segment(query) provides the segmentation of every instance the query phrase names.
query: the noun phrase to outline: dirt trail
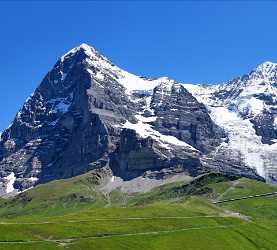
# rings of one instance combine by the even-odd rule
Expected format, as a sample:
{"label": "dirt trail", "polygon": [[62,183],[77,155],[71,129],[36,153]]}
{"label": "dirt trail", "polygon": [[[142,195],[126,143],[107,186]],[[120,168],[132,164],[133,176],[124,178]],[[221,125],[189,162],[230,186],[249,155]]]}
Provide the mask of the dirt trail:
{"label": "dirt trail", "polygon": [[124,237],[136,236],[145,235],[153,235],[166,234],[179,232],[196,230],[217,229],[224,229],[237,227],[239,225],[217,225],[219,226],[194,227],[177,229],[173,230],[156,231],[146,232],[130,233],[114,234],[110,234],[104,235],[106,234],[94,236],[88,236],[72,238],[56,239],[47,239],[39,240],[13,241],[0,241],[0,244],[30,244],[39,243],[50,242],[55,243],[60,245],[61,244],[66,243],[64,244],[69,244],[77,240],[88,239],[99,239],[103,238]]}
{"label": "dirt trail", "polygon": [[71,223],[94,222],[92,221],[116,221],[135,220],[154,220],[173,219],[184,219],[203,218],[218,218],[235,217],[229,214],[223,215],[225,214],[221,215],[210,215],[190,216],[173,216],[153,217],[136,217],[116,218],[97,218],[85,220],[76,220],[56,221],[52,221],[32,222],[0,222],[0,225],[35,225],[52,224]]}
{"label": "dirt trail", "polygon": [[277,192],[270,192],[272,193],[268,193],[253,195],[247,196],[236,198],[229,199],[223,200],[221,200],[213,202],[213,204],[218,204],[222,203],[231,202],[242,200],[256,198],[271,196],[277,195]]}
{"label": "dirt trail", "polygon": [[217,197],[216,202],[213,203],[215,203],[220,201],[229,191],[233,190],[236,186],[240,184],[240,180],[235,180],[237,181],[233,181],[230,187],[227,189]]}

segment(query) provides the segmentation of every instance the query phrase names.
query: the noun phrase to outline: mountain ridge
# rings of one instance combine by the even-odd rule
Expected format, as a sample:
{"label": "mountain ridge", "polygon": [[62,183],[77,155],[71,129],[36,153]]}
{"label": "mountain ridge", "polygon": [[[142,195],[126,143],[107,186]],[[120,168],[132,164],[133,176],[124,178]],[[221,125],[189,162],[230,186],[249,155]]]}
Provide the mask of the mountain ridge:
{"label": "mountain ridge", "polygon": [[[2,133],[0,143],[0,172],[3,194],[12,189],[23,190],[39,183],[43,183],[55,179],[71,177],[93,169],[107,168],[107,182],[112,181],[114,173],[123,179],[130,180],[142,176],[146,178],[165,178],[183,173],[194,176],[210,171],[216,171],[260,179],[264,178],[274,180],[275,170],[272,178],[245,160],[233,153],[233,148],[221,145],[229,145],[230,137],[227,124],[218,122],[209,105],[226,105],[225,113],[231,110],[231,103],[224,103],[226,98],[221,96],[223,92],[231,98],[229,87],[235,86],[236,82],[227,83],[224,90],[217,85],[207,87],[178,83],[166,77],[151,79],[137,76],[119,68],[87,44],[82,44],[68,52],[60,58],[19,112],[11,126]],[[266,135],[261,143],[272,141],[273,147],[275,137]],[[268,76],[268,66],[264,66]]]}

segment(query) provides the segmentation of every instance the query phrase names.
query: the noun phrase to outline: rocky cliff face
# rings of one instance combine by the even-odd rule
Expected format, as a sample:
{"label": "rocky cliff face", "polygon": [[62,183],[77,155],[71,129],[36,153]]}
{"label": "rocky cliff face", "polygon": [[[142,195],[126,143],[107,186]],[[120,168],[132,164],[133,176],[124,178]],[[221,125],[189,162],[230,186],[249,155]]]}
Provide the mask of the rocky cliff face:
{"label": "rocky cliff face", "polygon": [[[139,77],[120,69],[90,46],[82,44],[61,57],[17,114],[11,126],[2,133],[0,144],[0,179],[2,193],[25,189],[54,179],[66,178],[80,174],[92,169],[109,168],[111,174],[115,175],[127,180],[140,176],[151,176],[151,178],[160,178],[160,176],[184,173],[191,176],[195,176],[205,172],[213,170],[237,174],[253,178],[259,178],[252,166],[248,166],[242,159],[235,156],[232,150],[227,154],[225,150],[220,150],[224,144],[228,144],[229,137],[228,132],[209,112],[208,107],[201,103],[197,95],[193,96],[183,85],[165,77],[154,79]],[[260,125],[259,120],[256,116],[249,118],[257,128],[257,134],[262,134],[265,142],[273,143],[276,131]],[[218,87],[213,97],[221,100],[223,90]],[[272,109],[269,116],[263,115],[263,119],[273,120]]]}

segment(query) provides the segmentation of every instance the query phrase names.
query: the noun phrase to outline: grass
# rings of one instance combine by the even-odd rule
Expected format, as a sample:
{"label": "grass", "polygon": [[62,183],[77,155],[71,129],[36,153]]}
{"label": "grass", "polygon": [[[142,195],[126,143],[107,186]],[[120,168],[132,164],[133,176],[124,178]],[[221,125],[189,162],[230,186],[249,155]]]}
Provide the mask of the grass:
{"label": "grass", "polygon": [[[214,205],[211,201],[218,198],[227,199],[250,195],[277,191],[277,187],[271,186],[264,183],[246,179],[240,179],[213,174],[201,176],[192,182],[188,183],[179,182],[158,187],[147,193],[127,195],[115,189],[110,195],[109,203],[106,196],[97,189],[98,179],[92,172],[81,176],[65,180],[61,180],[38,186],[14,198],[0,201],[0,249],[11,250],[55,249],[84,250],[95,249],[99,250],[118,249],[177,250],[181,249],[194,250],[210,249],[217,250],[255,250],[259,249],[272,250],[276,249],[277,241],[277,206],[276,197],[264,197]],[[233,213],[238,211],[243,217]]]}

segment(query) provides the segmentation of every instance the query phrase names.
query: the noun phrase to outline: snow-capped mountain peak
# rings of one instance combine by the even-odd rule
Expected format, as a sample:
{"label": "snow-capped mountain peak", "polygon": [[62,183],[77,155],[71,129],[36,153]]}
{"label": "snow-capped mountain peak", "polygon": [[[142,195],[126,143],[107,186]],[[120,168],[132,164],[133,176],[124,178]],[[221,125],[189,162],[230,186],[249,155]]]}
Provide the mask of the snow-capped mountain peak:
{"label": "snow-capped mountain peak", "polygon": [[276,167],[277,159],[274,153],[277,148],[277,112],[276,108],[277,102],[277,64],[270,62],[264,62],[249,73],[219,85],[210,85],[209,87],[198,85],[184,85],[199,101],[204,103],[210,111],[210,114],[215,123],[224,128],[228,134],[229,142],[222,145],[223,151],[228,151],[230,148],[232,152],[238,152],[248,166],[256,169],[258,173],[270,181],[276,182],[277,171]]}
{"label": "snow-capped mountain peak", "polygon": [[66,53],[62,56],[61,57],[61,61],[64,61],[64,59],[70,56],[74,55],[79,51],[81,50],[85,52],[88,56],[92,57],[95,53],[98,53],[93,47],[88,45],[89,44],[83,43],[78,46],[73,48]]}
{"label": "snow-capped mountain peak", "polygon": [[270,61],[266,61],[262,63],[255,68],[255,71],[263,72],[264,73],[268,73],[272,71],[276,70],[277,66],[277,63],[274,63]]}
{"label": "snow-capped mountain peak", "polygon": [[257,66],[253,71],[249,73],[249,79],[253,81],[252,84],[258,83],[269,84],[275,83],[277,79],[277,64],[269,61],[267,61]]}
{"label": "snow-capped mountain peak", "polygon": [[277,100],[277,64],[270,62],[264,62],[258,66],[248,74],[242,76],[234,79],[222,84],[217,85],[212,89],[216,96],[218,101],[223,103],[229,106],[229,108],[238,110],[240,114],[246,116],[253,117],[260,114],[266,110],[270,106],[275,104]]}
{"label": "snow-capped mountain peak", "polygon": [[[99,82],[103,82],[105,80],[105,76],[111,77],[121,85],[125,88],[126,92],[130,95],[134,91],[152,91],[158,84],[163,83],[168,83],[170,86],[171,80],[167,77],[162,77],[154,79],[147,78],[136,75],[128,72],[124,70],[117,66],[104,56],[95,49],[87,44],[84,43],[72,49],[61,57],[61,65],[59,65],[61,71],[65,71],[64,67],[69,61],[72,65],[73,57],[78,57],[78,53],[81,51],[83,53],[84,57],[81,56],[79,60],[83,61],[86,65],[86,69],[90,74],[93,79]],[[62,75],[69,73],[67,72],[62,72]],[[69,68],[73,68],[70,65]]]}

